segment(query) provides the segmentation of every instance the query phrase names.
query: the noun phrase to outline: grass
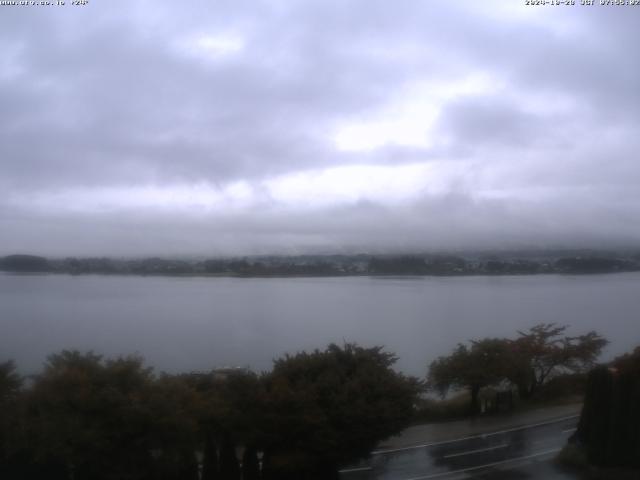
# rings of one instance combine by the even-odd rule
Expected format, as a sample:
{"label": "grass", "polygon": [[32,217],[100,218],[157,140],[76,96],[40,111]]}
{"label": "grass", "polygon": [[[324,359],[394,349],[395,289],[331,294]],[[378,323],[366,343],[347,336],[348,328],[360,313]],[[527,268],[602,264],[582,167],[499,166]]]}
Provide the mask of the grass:
{"label": "grass", "polygon": [[442,400],[431,398],[423,398],[418,406],[414,421],[415,424],[428,423],[454,420],[464,418],[469,416],[469,412],[470,396],[468,392],[462,392]]}
{"label": "grass", "polygon": [[[501,412],[491,411],[482,415],[499,415],[505,413],[521,412],[548,407],[582,403],[584,395],[585,381],[586,377],[582,375],[564,375],[552,379],[538,391],[534,398],[528,399],[520,399],[514,391],[513,409]],[[456,420],[470,417],[470,394],[466,391],[461,391],[444,399],[440,399],[431,397],[423,398],[418,406],[413,423],[418,424]],[[479,396],[481,400],[495,398],[496,391],[490,388],[484,388]]]}

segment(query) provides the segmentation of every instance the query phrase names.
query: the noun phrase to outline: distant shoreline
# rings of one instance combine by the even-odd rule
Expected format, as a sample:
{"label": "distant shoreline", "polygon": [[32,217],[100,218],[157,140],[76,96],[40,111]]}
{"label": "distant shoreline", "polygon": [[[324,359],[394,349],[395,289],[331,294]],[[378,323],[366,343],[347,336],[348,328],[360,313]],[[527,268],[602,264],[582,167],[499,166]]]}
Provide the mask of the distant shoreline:
{"label": "distant shoreline", "polygon": [[469,256],[441,255],[336,255],[271,256],[245,258],[189,260],[172,259],[156,257],[124,260],[101,257],[50,259],[40,256],[19,254],[0,257],[0,271],[11,273],[44,273],[78,275],[96,274],[103,275],[231,278],[313,278],[370,277],[453,277],[486,276],[515,276],[549,274],[564,274],[575,275],[602,274],[640,271],[640,254],[629,254],[593,253],[585,255],[559,256],[542,252],[535,257],[518,256],[511,254],[498,254]]}
{"label": "distant shoreline", "polygon": [[0,274],[23,276],[42,276],[49,275],[53,276],[86,277],[92,276],[97,277],[157,278],[212,279],[315,279],[367,278],[380,279],[399,279],[442,278],[469,278],[492,277],[496,278],[511,277],[571,276],[586,276],[611,275],[629,273],[640,273],[640,270],[636,270],[601,272],[569,273],[557,272],[525,273],[506,273],[498,274],[478,273],[456,274],[371,274],[365,273],[359,274],[295,275],[253,275],[227,274],[178,274],[162,273],[150,274],[122,273],[118,272],[110,273],[91,272],[77,273],[44,271],[40,272],[21,272],[0,270]]}

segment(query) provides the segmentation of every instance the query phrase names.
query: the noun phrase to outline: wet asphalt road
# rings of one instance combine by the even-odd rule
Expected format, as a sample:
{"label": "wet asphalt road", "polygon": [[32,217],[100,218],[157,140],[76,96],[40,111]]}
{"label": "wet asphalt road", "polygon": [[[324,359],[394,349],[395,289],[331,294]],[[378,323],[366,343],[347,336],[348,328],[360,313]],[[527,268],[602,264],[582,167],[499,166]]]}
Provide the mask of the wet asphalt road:
{"label": "wet asphalt road", "polygon": [[447,441],[373,452],[367,462],[347,468],[341,472],[341,479],[348,480],[382,479],[389,480],[417,480],[440,479],[445,480],[474,478],[483,479],[518,479],[522,478],[555,480],[577,478],[570,474],[560,471],[551,461],[566,442],[575,429],[578,419],[577,414],[562,418],[545,422]]}

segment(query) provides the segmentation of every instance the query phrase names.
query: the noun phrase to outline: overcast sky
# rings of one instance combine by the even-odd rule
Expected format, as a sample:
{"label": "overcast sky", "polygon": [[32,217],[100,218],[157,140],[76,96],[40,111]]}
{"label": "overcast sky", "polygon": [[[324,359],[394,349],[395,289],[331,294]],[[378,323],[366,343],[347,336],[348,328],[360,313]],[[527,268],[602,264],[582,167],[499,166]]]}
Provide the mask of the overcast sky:
{"label": "overcast sky", "polygon": [[53,255],[233,254],[282,252],[412,250],[502,247],[640,245],[640,6],[525,6],[523,1],[411,1],[335,0],[201,1],[181,2],[90,0],[87,6],[71,6],[0,6],[0,254],[19,252]]}

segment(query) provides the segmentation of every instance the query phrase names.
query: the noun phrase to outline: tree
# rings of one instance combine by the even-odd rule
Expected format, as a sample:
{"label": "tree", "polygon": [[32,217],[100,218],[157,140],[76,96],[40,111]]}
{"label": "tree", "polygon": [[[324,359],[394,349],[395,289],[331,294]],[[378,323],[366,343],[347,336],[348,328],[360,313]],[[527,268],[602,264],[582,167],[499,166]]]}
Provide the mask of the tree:
{"label": "tree", "polygon": [[265,377],[267,393],[267,430],[271,435],[265,441],[265,478],[327,479],[336,478],[339,465],[367,455],[379,441],[398,432],[407,425],[413,414],[413,408],[421,388],[420,382],[395,372],[391,367],[396,361],[395,355],[383,351],[382,347],[363,348],[351,343],[340,346],[332,344],[322,351],[316,350],[311,353],[301,353],[276,360],[272,372]]}
{"label": "tree", "polygon": [[14,398],[17,395],[22,384],[22,378],[16,372],[16,368],[15,363],[11,360],[1,363],[0,364],[0,402],[4,402]]}
{"label": "tree", "polygon": [[257,449],[252,445],[245,450],[242,461],[242,480],[260,480],[260,475],[258,453]]}
{"label": "tree", "polygon": [[591,370],[588,376],[587,389],[579,423],[576,433],[570,441],[585,453],[590,463],[600,466],[611,467],[623,467],[636,469],[640,468],[640,413],[637,408],[640,403],[640,346],[633,352],[617,358],[608,366],[599,366]]}
{"label": "tree", "polygon": [[506,367],[510,352],[509,341],[505,339],[493,338],[489,338],[477,341],[471,341],[470,347],[460,343],[449,356],[442,356],[430,364],[428,375],[428,384],[430,388],[438,391],[443,397],[451,387],[462,388],[468,388],[471,396],[470,405],[470,413],[474,414],[479,412],[479,395],[481,388],[498,383],[506,377],[507,372]]}
{"label": "tree", "polygon": [[162,374],[149,386],[145,395],[143,407],[145,412],[151,419],[147,432],[148,437],[147,448],[154,452],[154,458],[153,462],[156,473],[156,477],[162,480],[195,480],[198,476],[198,467],[195,452],[204,445],[199,438],[199,421],[205,410],[204,402],[200,394],[180,375]]}
{"label": "tree", "polygon": [[530,398],[550,378],[559,373],[572,373],[585,372],[594,365],[595,361],[608,341],[592,330],[584,335],[573,337],[564,335],[568,326],[559,326],[553,323],[543,323],[530,328],[528,332],[518,332],[520,337],[512,342],[512,357],[509,363],[510,367],[508,377],[517,387],[521,398]]}
{"label": "tree", "polygon": [[233,441],[229,435],[225,435],[225,437],[222,441],[220,453],[220,476],[221,480],[240,480],[240,466],[236,455]]}
{"label": "tree", "polygon": [[17,374],[15,364],[12,360],[0,363],[0,478],[10,477],[12,468],[18,450],[19,414],[19,395],[22,384],[22,380],[21,376]]}
{"label": "tree", "polygon": [[147,397],[148,389],[153,380],[150,369],[143,367],[141,358],[129,357],[106,361],[99,355],[74,351],[64,351],[59,354],[50,356],[43,373],[36,378],[28,397],[29,406],[27,419],[33,444],[34,463],[54,465],[78,479],[105,479],[126,476],[140,477],[150,469],[149,437],[150,427],[155,419],[149,411]]}
{"label": "tree", "polygon": [[[263,444],[265,435],[264,422],[264,385],[260,378],[253,372],[243,369],[218,369],[206,374],[202,373],[183,375],[184,380],[198,392],[202,403],[202,408],[198,415],[201,443],[204,447],[203,478],[240,478],[239,466],[234,447],[246,447],[246,452],[255,452],[258,445]],[[243,465],[243,477],[248,479],[246,467]]]}

